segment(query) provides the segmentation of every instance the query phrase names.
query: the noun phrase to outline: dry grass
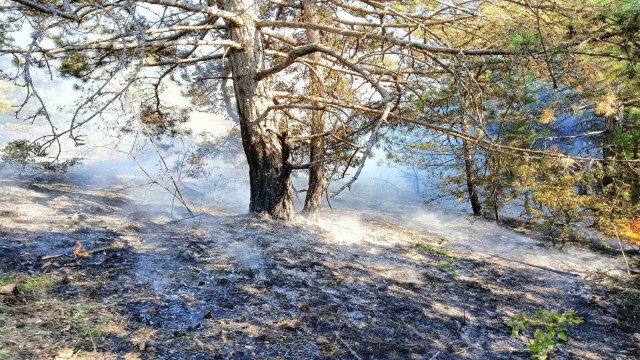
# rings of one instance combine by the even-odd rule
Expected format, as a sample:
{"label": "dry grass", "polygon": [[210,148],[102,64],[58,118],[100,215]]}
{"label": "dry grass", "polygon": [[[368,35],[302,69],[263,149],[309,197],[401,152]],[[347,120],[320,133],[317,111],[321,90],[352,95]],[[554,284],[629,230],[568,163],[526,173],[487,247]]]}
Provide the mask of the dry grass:
{"label": "dry grass", "polygon": [[17,290],[14,294],[0,296],[0,346],[2,359],[17,359],[21,358],[40,359],[113,359],[117,358],[106,352],[95,352],[108,346],[109,341],[106,337],[107,324],[114,322],[114,314],[105,305],[85,296],[76,296],[70,299],[60,296],[57,287],[71,285],[76,281],[83,281],[83,279],[71,280],[67,275],[59,273],[46,273],[38,276],[30,276],[25,274],[5,275],[0,282],[17,284]]}

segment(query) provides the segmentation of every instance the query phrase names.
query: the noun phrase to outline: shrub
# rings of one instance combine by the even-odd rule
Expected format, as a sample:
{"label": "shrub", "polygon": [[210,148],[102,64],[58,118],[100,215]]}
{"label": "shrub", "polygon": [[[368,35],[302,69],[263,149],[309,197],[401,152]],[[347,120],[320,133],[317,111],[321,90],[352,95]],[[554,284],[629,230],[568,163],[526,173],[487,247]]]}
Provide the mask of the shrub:
{"label": "shrub", "polygon": [[25,174],[43,171],[50,171],[62,173],[66,173],[71,166],[80,165],[80,158],[74,158],[61,161],[51,161],[37,162],[36,157],[43,157],[47,155],[40,145],[32,143],[27,140],[22,139],[9,142],[5,147],[0,150],[2,152],[1,159],[4,163],[16,169],[21,174]]}
{"label": "shrub", "polygon": [[533,338],[528,338],[528,349],[533,352],[532,358],[542,360],[546,360],[553,351],[557,340],[565,342],[568,341],[567,329],[566,326],[570,324],[580,324],[584,320],[578,317],[573,309],[565,311],[561,314],[556,310],[535,309],[534,314],[521,313],[512,320],[504,322],[512,328],[512,337],[519,337],[521,331],[532,332]]}
{"label": "shrub", "polygon": [[36,157],[42,154],[40,147],[31,143],[26,140],[16,140],[8,143],[2,150],[2,154],[1,158],[3,162],[17,169],[21,173],[26,173],[28,166],[34,162]]}

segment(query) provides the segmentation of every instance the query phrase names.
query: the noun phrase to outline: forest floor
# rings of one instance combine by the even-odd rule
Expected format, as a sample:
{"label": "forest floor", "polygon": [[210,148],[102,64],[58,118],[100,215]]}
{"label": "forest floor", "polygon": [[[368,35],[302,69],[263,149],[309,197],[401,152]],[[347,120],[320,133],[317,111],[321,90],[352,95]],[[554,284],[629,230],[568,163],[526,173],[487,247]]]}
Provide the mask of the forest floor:
{"label": "forest floor", "polygon": [[[138,192],[114,191],[112,187],[46,177],[38,179],[0,179],[0,285],[17,284],[15,293],[0,295],[0,359],[426,359],[530,359],[524,338],[513,338],[505,322],[520,313],[539,309],[576,310],[584,322],[569,327],[569,342],[558,344],[551,359],[636,359],[640,357],[640,281],[624,279],[624,264],[618,255],[569,244],[560,251],[544,241],[481,220],[469,221],[458,213],[416,212],[410,216],[394,209],[378,210],[336,209],[323,211],[318,222],[303,220],[285,223],[210,211],[180,222],[173,219],[189,216],[143,200]],[[71,256],[79,241],[86,250],[99,250],[86,257]],[[630,253],[634,267],[639,255]]]}

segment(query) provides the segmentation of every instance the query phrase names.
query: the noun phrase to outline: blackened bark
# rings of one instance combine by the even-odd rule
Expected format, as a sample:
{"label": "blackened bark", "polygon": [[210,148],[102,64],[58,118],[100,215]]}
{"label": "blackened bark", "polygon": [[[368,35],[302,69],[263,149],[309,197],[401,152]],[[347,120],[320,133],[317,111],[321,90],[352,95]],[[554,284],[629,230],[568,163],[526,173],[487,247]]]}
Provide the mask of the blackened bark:
{"label": "blackened bark", "polygon": [[471,157],[469,155],[469,150],[465,140],[463,144],[465,155],[464,164],[465,162],[465,168],[467,187],[469,198],[473,213],[476,216],[480,216],[483,214],[482,207],[481,203],[479,199],[477,189],[473,177],[473,169]]}
{"label": "blackened bark", "polygon": [[[325,157],[325,141],[323,136],[317,136],[310,139],[310,163],[318,162],[309,168],[309,178],[303,211],[308,217],[315,218],[320,210],[322,202],[322,195],[324,187],[324,179],[325,167],[324,163],[319,161]],[[312,23],[318,23],[317,9],[315,0],[303,0],[303,14],[305,21]],[[316,67],[311,73],[310,90],[311,95],[316,96],[321,96],[322,92],[322,73],[320,68]],[[312,110],[311,129],[311,134],[320,134],[324,132],[324,119],[323,112],[318,110]],[[308,29],[306,33],[308,44],[319,43],[319,30]],[[310,60],[320,61],[320,56],[317,52],[309,55]]]}
{"label": "blackened bark", "polygon": [[285,139],[287,133],[282,133],[272,114],[269,113],[269,106],[273,102],[268,78],[258,82],[255,78],[257,71],[264,68],[264,57],[260,34],[255,26],[256,4],[250,0],[225,0],[224,4],[225,10],[232,11],[242,15],[243,25],[229,24],[230,39],[243,45],[241,49],[232,49],[229,55],[232,72],[243,145],[249,166],[250,186],[250,213],[286,220],[293,218],[293,197],[291,179],[291,166],[289,162],[290,151]]}
{"label": "blackened bark", "polygon": [[[480,216],[483,214],[482,205],[479,199],[474,177],[474,173],[473,160],[470,149],[470,145],[466,139],[463,139],[463,154],[465,169],[466,181],[469,199],[472,209],[474,216]],[[462,132],[467,135],[467,122],[466,117],[463,113],[462,120]]]}

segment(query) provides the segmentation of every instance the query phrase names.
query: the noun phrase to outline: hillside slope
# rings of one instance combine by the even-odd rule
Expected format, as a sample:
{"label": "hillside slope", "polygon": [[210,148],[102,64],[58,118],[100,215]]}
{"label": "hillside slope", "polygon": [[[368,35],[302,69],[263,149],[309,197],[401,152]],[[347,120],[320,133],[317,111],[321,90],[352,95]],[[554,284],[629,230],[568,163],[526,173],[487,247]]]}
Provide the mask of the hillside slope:
{"label": "hillside slope", "polygon": [[[0,184],[0,282],[18,284],[18,293],[3,296],[0,305],[0,348],[7,359],[75,359],[279,359],[528,359],[531,354],[521,339],[513,339],[504,321],[523,311],[531,312],[539,308],[577,311],[586,322],[569,328],[570,341],[557,347],[555,359],[635,359],[638,355],[638,330],[627,324],[598,279],[621,273],[625,267],[620,258],[571,245],[559,251],[526,236],[483,221],[471,222],[459,213],[440,213],[411,209],[387,211],[346,209],[324,210],[318,223],[301,220],[291,223],[270,222],[247,216],[208,211],[184,220],[174,221],[187,215],[160,205],[142,191],[116,191],[111,187],[74,183],[73,179],[5,179]],[[70,257],[79,241],[86,250],[103,249],[85,257]]]}

